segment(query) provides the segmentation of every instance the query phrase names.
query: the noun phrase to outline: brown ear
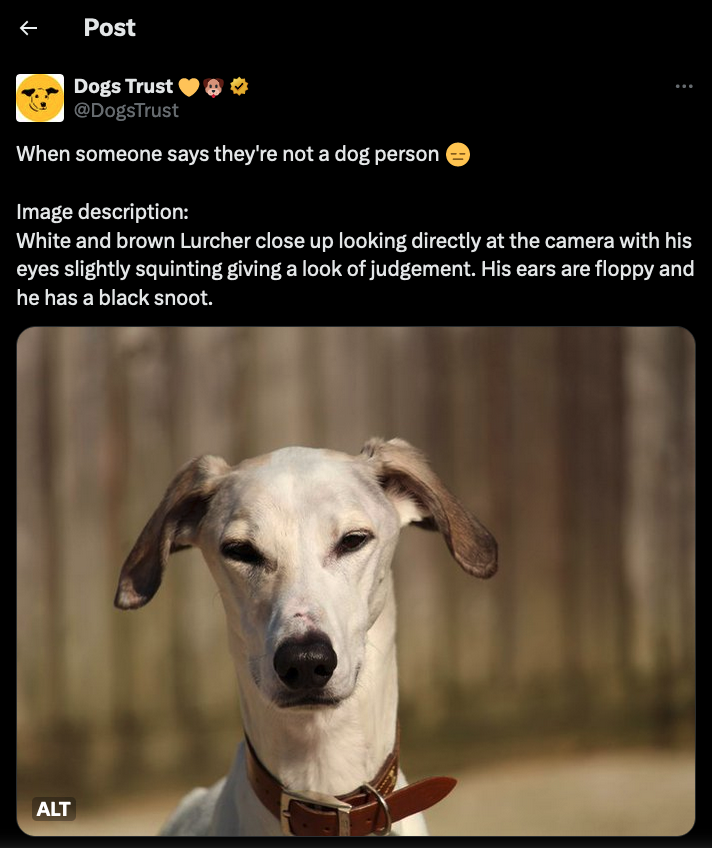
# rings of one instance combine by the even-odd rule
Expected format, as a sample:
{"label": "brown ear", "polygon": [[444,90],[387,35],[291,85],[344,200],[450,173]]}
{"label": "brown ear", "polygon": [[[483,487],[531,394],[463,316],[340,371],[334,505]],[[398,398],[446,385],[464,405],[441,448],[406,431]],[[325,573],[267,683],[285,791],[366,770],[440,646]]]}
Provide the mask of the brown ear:
{"label": "brown ear", "polygon": [[144,528],[122,568],[114,603],[116,607],[123,609],[134,609],[142,606],[150,600],[159,588],[169,554],[190,546],[194,543],[199,524],[205,513],[208,504],[224,474],[230,469],[227,463],[219,457],[206,455],[193,460],[182,467],[171,482],[160,504]]}
{"label": "brown ear", "polygon": [[426,529],[436,529],[441,532],[454,558],[466,572],[481,578],[490,578],[497,570],[497,542],[491,534],[446,488],[428,464],[423,454],[403,439],[385,440],[373,437],[364,446],[361,453],[376,465],[375,471],[386,493],[393,499],[406,521],[411,521]]}

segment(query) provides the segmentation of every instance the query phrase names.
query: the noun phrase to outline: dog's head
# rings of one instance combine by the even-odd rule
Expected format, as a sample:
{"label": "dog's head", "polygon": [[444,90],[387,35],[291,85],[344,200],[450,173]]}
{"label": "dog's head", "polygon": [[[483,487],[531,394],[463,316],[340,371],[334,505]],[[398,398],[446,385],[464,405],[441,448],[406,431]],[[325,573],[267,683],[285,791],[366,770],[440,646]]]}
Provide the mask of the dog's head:
{"label": "dog's head", "polygon": [[230,467],[223,459],[204,455],[180,469],[122,568],[115,603],[122,610],[144,606],[158,590],[169,554],[191,545],[200,548],[217,583],[226,609],[231,647],[237,659],[241,685],[254,686],[267,703],[286,708],[338,705],[353,692],[364,658],[368,633],[381,614],[391,593],[390,566],[401,526],[411,523],[441,532],[455,560],[470,574],[489,578],[497,569],[497,550],[494,538],[441,483],[420,452],[404,441],[371,439],[358,456],[309,448],[291,447]]}
{"label": "dog's head", "polygon": [[217,78],[212,78],[203,80],[203,83],[206,93],[213,98],[220,94],[224,85],[224,80]]}
{"label": "dog's head", "polygon": [[46,89],[42,88],[32,89],[26,89],[21,92],[25,95],[29,98],[29,106],[34,111],[40,112],[46,110],[48,100],[50,95],[59,93],[57,89],[51,87]]}

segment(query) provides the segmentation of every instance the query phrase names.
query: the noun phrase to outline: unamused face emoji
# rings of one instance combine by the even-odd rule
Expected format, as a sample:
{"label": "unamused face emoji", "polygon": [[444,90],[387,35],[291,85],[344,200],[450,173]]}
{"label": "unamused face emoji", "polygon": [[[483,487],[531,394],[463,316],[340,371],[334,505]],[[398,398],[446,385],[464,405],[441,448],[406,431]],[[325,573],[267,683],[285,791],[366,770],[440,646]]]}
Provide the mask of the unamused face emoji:
{"label": "unamused face emoji", "polygon": [[203,83],[206,93],[214,99],[214,98],[220,94],[224,85],[224,80],[217,78],[212,78],[208,79],[205,79]]}
{"label": "unamused face emoji", "polygon": [[455,167],[459,167],[467,163],[470,157],[470,151],[468,147],[461,143],[454,143],[449,146],[446,152],[446,157],[448,162]]}

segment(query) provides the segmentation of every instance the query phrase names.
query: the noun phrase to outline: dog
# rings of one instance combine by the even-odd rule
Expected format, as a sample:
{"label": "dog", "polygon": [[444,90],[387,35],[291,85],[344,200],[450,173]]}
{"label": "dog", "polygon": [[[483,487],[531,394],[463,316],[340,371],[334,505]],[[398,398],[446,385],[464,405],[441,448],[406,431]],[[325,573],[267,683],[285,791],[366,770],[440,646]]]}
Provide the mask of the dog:
{"label": "dog", "polygon": [[206,93],[214,99],[217,96],[221,93],[224,86],[224,80],[217,78],[211,78],[203,80],[203,83]]}
{"label": "dog", "polygon": [[398,764],[397,677],[395,646],[395,603],[391,564],[400,531],[407,523],[441,532],[454,559],[467,573],[486,579],[497,571],[497,545],[491,533],[447,490],[420,452],[404,440],[372,438],[357,456],[324,449],[289,447],[230,466],[222,458],[206,455],[187,463],[178,472],[123,565],[115,599],[118,609],[136,609],[147,603],[158,590],[170,554],[190,546],[199,547],[218,586],[227,617],[228,640],[238,680],[245,736],[227,776],[210,788],[194,789],[181,803],[162,830],[163,835],[427,835],[422,811],[443,798],[456,784],[451,777],[432,777],[408,786]]}
{"label": "dog", "polygon": [[33,89],[26,89],[21,92],[29,98],[29,108],[36,112],[40,112],[47,109],[47,102],[51,94],[59,94],[58,89],[51,87],[46,89],[42,88]]}

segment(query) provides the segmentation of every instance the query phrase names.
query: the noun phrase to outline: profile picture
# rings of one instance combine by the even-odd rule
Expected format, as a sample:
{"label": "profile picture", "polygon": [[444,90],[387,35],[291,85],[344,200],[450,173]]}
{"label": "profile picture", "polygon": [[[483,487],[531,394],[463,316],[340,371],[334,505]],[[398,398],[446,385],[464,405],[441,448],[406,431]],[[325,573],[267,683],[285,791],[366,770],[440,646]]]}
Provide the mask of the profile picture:
{"label": "profile picture", "polygon": [[64,76],[59,74],[52,75],[46,74],[21,74],[16,76],[16,120],[22,122],[51,122],[64,120]]}

